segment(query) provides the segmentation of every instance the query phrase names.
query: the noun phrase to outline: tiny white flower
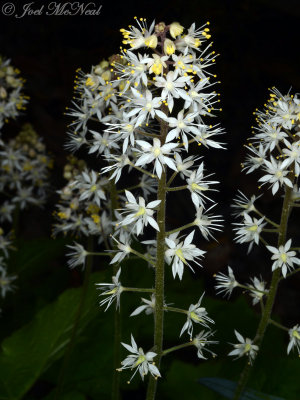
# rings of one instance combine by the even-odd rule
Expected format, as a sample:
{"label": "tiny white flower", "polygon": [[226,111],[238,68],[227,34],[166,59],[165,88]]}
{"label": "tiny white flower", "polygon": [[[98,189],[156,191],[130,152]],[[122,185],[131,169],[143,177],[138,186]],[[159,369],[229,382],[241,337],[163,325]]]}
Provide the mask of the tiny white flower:
{"label": "tiny white flower", "polygon": [[224,292],[224,296],[226,296],[226,294],[229,298],[234,288],[238,286],[239,284],[236,280],[232,269],[228,265],[228,275],[225,274],[220,272],[215,275],[215,279],[216,279],[218,284],[215,287],[217,291],[218,294]]}
{"label": "tiny white flower", "polygon": [[67,247],[71,249],[72,250],[74,250],[66,255],[71,258],[68,261],[68,265],[70,268],[74,268],[79,265],[85,266],[85,261],[88,254],[89,254],[84,248],[81,244],[74,242],[74,246],[67,245]]}
{"label": "tiny white flower", "polygon": [[250,252],[252,248],[254,243],[258,244],[261,231],[266,224],[263,217],[259,219],[250,217],[247,213],[244,213],[243,216],[244,219],[242,223],[234,223],[237,227],[233,229],[236,231],[236,236],[235,241],[238,243],[245,243],[250,242],[248,252]]}
{"label": "tiny white flower", "polygon": [[123,291],[123,285],[122,287],[120,280],[119,282],[119,277],[121,272],[121,268],[120,267],[116,275],[112,277],[112,283],[99,283],[95,285],[100,286],[98,289],[103,290],[105,291],[99,295],[103,296],[107,296],[105,299],[100,302],[100,306],[107,304],[105,311],[109,308],[112,303],[116,300],[116,309],[120,307],[120,296]]}
{"label": "tiny white flower", "polygon": [[206,347],[206,346],[212,344],[218,344],[218,341],[213,341],[208,339],[215,334],[214,333],[210,331],[206,331],[202,330],[199,334],[195,336],[192,342],[192,343],[197,349],[197,354],[198,358],[203,359],[207,359],[203,354],[204,351],[206,351],[212,355],[214,357],[217,355]]}
{"label": "tiny white flower", "polygon": [[192,242],[194,234],[193,230],[184,240],[180,242],[178,238],[177,240],[178,233],[172,234],[165,239],[168,248],[165,252],[166,259],[168,264],[172,266],[173,277],[175,278],[177,273],[181,281],[184,269],[184,265],[190,266],[188,267],[193,270],[191,266],[188,261],[192,261],[201,266],[197,261],[197,259],[205,254],[205,251],[198,249]]}
{"label": "tiny white flower", "polygon": [[186,181],[187,183],[187,187],[191,193],[191,198],[194,204],[197,208],[201,206],[204,207],[205,199],[210,200],[204,193],[205,191],[212,190],[216,190],[210,188],[210,185],[220,183],[216,181],[209,181],[205,179],[210,175],[204,178],[204,166],[203,161],[198,168],[197,171],[193,171]]}
{"label": "tiny white flower", "polygon": [[220,215],[215,216],[211,214],[208,214],[209,211],[217,205],[213,204],[207,211],[208,212],[204,212],[204,208],[202,207],[197,208],[194,224],[198,227],[201,233],[206,240],[209,240],[209,236],[210,237],[214,238],[212,231],[220,231],[222,226],[222,224],[218,223],[223,221],[223,220]]}
{"label": "tiny white flower", "polygon": [[146,315],[149,315],[153,313],[155,308],[155,295],[154,292],[151,296],[151,300],[148,300],[144,298],[141,298],[141,299],[144,304],[135,309],[130,315],[131,316],[135,316],[143,312],[144,311]]}
{"label": "tiny white flower", "polygon": [[128,201],[125,206],[126,207],[125,211],[128,212],[124,219],[121,221],[121,225],[128,225],[133,224],[133,226],[136,230],[136,234],[139,235],[143,232],[144,227],[148,225],[148,223],[155,229],[159,232],[159,227],[157,223],[153,217],[154,212],[153,208],[155,208],[160,204],[161,200],[156,200],[146,204],[144,197],[139,197],[138,201],[137,203],[136,199],[130,191],[124,190]]}
{"label": "tiny white flower", "polygon": [[208,317],[205,307],[200,307],[202,299],[204,295],[204,292],[196,304],[191,304],[188,311],[187,312],[187,320],[185,324],[184,324],[180,333],[180,337],[187,329],[187,331],[190,336],[190,338],[192,338],[193,332],[193,323],[196,323],[201,325],[205,327],[208,327],[208,322],[211,323],[215,323],[212,319]]}
{"label": "tiny white flower", "polygon": [[260,178],[258,182],[263,182],[263,184],[270,183],[271,185],[273,196],[277,192],[280,186],[286,185],[292,188],[293,186],[291,180],[286,176],[290,171],[286,169],[289,164],[289,159],[285,159],[284,161],[275,162],[277,161],[271,156],[271,161],[264,160],[265,168],[267,174]]}
{"label": "tiny white flower", "polygon": [[143,166],[154,161],[154,168],[156,172],[158,177],[160,178],[165,165],[166,165],[173,170],[176,171],[176,166],[174,162],[168,155],[171,155],[173,149],[179,145],[176,143],[167,143],[161,146],[161,141],[157,138],[153,138],[153,145],[145,141],[141,140],[136,140],[137,144],[141,147],[141,150],[137,149],[137,150],[141,155],[135,164],[137,166]]}
{"label": "tiny white flower", "polygon": [[287,349],[287,354],[289,354],[292,349],[295,348],[299,355],[300,357],[300,327],[298,324],[289,330],[289,334],[290,340]]}
{"label": "tiny white flower", "polygon": [[3,265],[0,265],[0,285],[1,295],[3,299],[6,296],[7,292],[12,291],[15,289],[15,286],[11,283],[18,278],[14,275],[7,275],[7,271],[3,263],[3,259],[4,258],[0,257],[0,263]]}
{"label": "tiny white flower", "polygon": [[252,278],[251,277],[252,284],[248,285],[248,287],[250,291],[250,295],[253,299],[251,304],[255,305],[260,302],[265,295],[268,291],[266,288],[266,283],[260,279],[259,279],[256,277]]}
{"label": "tiny white flower", "polygon": [[130,380],[130,382],[138,371],[143,381],[145,376],[149,371],[151,375],[156,378],[161,376],[160,373],[153,360],[156,356],[158,354],[150,351],[145,354],[142,348],[138,348],[136,342],[131,334],[131,345],[129,345],[124,343],[120,343],[131,353],[121,362],[122,367],[116,370],[121,371],[128,368],[132,369],[136,369]]}
{"label": "tiny white flower", "polygon": [[252,340],[248,338],[244,338],[240,333],[235,330],[235,334],[237,338],[240,343],[236,344],[231,344],[234,346],[234,350],[233,350],[227,355],[232,356],[238,356],[235,358],[239,358],[245,355],[247,356],[250,364],[252,364],[252,362],[255,358],[259,348],[257,345],[254,345]]}
{"label": "tiny white flower", "polygon": [[275,261],[273,262],[272,267],[272,271],[273,271],[278,268],[281,268],[283,276],[286,277],[287,271],[289,271],[293,269],[295,264],[299,265],[300,263],[300,259],[296,257],[296,252],[294,251],[289,251],[292,242],[290,238],[284,245],[279,246],[279,248],[276,248],[272,246],[266,246],[269,251],[273,253],[271,259]]}

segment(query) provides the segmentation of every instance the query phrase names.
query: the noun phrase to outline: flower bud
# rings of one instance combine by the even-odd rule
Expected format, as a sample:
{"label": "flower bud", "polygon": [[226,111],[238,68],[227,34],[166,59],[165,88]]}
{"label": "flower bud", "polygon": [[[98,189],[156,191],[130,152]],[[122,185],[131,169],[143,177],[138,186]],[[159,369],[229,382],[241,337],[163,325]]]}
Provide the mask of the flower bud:
{"label": "flower bud", "polygon": [[173,22],[170,26],[170,34],[174,39],[183,32],[184,28],[185,27],[181,26],[178,22]]}
{"label": "flower bud", "polygon": [[164,31],[166,27],[166,26],[164,22],[161,22],[155,25],[155,32],[159,34],[163,32],[164,32]]}
{"label": "flower bud", "polygon": [[144,42],[146,46],[151,48],[154,49],[157,47],[157,41],[158,43],[157,37],[156,35],[152,35],[150,36],[144,40]]}
{"label": "flower bud", "polygon": [[176,47],[173,41],[169,39],[166,39],[164,42],[164,50],[165,54],[171,55],[171,54],[175,53]]}

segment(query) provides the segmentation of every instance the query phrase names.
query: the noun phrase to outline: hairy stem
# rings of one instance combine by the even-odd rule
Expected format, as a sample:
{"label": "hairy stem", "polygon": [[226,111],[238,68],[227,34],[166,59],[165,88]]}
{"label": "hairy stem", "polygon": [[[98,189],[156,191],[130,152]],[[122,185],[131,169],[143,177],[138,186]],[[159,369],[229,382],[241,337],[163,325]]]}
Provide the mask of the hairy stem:
{"label": "hairy stem", "polygon": [[[263,340],[266,329],[269,323],[277,291],[278,286],[280,279],[281,269],[277,268],[273,273],[269,291],[259,325],[254,339],[255,343],[260,348]],[[278,235],[278,247],[285,244],[289,213],[290,212],[292,189],[286,186],[285,195],[282,208],[281,217]],[[239,400],[245,388],[249,378],[254,361],[251,366],[248,362],[242,372],[239,380],[233,400]]]}

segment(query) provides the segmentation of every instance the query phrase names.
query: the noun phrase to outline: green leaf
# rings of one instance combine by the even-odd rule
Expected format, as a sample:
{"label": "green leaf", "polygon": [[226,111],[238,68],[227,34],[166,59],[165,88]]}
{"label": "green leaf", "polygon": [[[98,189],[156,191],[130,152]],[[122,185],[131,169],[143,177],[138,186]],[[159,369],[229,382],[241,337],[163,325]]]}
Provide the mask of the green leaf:
{"label": "green leaf", "polygon": [[[15,332],[8,338],[3,341],[2,346],[2,352],[0,355],[0,400],[19,400],[25,394],[44,371],[56,360],[63,355],[64,350],[70,339],[70,335],[73,325],[75,316],[81,295],[81,288],[66,290],[57,300],[39,311],[33,320],[27,325]],[[80,332],[94,316],[97,310],[96,303],[96,297],[97,295],[94,283],[102,280],[102,274],[96,273],[91,276],[88,292],[85,301],[85,312],[81,319],[79,328]]]}
{"label": "green leaf", "polygon": [[[199,383],[207,387],[216,392],[229,399],[233,399],[237,383],[226,379],[211,377],[206,377],[198,380]],[[285,399],[275,396],[270,395],[256,391],[252,389],[247,389],[243,394],[239,400],[285,400]]]}

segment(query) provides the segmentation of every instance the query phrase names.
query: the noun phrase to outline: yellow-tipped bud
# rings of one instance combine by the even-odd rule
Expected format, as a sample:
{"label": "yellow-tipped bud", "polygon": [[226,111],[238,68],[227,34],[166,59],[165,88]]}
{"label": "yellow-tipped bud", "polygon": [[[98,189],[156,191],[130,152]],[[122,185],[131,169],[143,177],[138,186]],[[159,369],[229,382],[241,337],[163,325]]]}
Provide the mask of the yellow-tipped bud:
{"label": "yellow-tipped bud", "polygon": [[170,55],[175,53],[176,48],[175,44],[172,40],[168,39],[166,39],[164,43],[164,50],[165,54],[166,54]]}
{"label": "yellow-tipped bud", "polygon": [[157,41],[158,43],[157,37],[156,35],[152,35],[148,37],[147,37],[144,42],[146,46],[151,48],[154,49],[157,47]]}
{"label": "yellow-tipped bud", "polygon": [[184,28],[185,27],[181,26],[178,22],[173,22],[170,26],[170,34],[174,39],[183,32]]}

